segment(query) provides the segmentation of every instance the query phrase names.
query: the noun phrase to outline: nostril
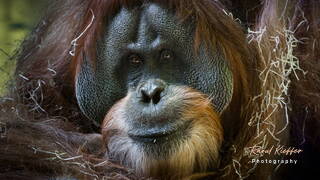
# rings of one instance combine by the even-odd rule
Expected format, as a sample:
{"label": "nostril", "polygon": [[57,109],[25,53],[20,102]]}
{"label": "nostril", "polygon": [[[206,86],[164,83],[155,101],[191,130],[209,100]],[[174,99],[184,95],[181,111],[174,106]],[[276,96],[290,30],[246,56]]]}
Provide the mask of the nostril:
{"label": "nostril", "polygon": [[161,99],[161,93],[163,90],[162,89],[158,89],[155,93],[152,98],[152,102],[155,104],[158,104]]}
{"label": "nostril", "polygon": [[141,101],[145,103],[150,103],[151,99],[146,91],[142,89],[141,92]]}

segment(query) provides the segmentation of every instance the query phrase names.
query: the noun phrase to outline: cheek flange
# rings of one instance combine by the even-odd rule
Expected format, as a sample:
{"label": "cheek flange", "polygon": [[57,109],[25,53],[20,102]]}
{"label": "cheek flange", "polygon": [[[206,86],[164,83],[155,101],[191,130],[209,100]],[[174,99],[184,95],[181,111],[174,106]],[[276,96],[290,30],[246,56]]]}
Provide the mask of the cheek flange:
{"label": "cheek flange", "polygon": [[231,69],[227,60],[218,52],[208,52],[204,46],[201,46],[197,55],[191,55],[189,58],[194,60],[190,63],[190,67],[186,73],[186,77],[187,85],[202,92],[202,93],[206,94],[211,101],[216,111],[220,114],[226,109],[231,102],[233,94],[233,75]]}
{"label": "cheek flange", "polygon": [[92,62],[85,57],[81,66],[79,73],[76,77],[75,89],[76,93],[76,98],[80,109],[85,116],[94,122],[99,127],[103,119],[107,112],[113,104],[121,98],[125,96],[124,88],[121,88],[115,79],[111,77],[107,78],[103,75],[99,74],[93,67]]}
{"label": "cheek flange", "polygon": [[99,108],[99,102],[101,102],[102,101],[98,101],[98,96],[96,92],[98,91],[96,83],[96,78],[95,78],[93,69],[90,65],[86,58],[84,58],[83,64],[82,64],[79,72],[76,77],[76,82],[75,87],[76,93],[76,97],[79,107],[84,115],[88,118],[94,122],[98,122],[100,118],[104,117],[98,112]]}
{"label": "cheek flange", "polygon": [[211,86],[215,87],[213,91],[212,92],[213,96],[212,97],[213,104],[217,112],[220,114],[228,107],[231,102],[233,94],[233,75],[230,69],[226,60],[224,59],[219,59],[214,61],[216,61],[216,67],[218,70],[214,72],[214,79],[212,82],[208,82],[214,84]]}

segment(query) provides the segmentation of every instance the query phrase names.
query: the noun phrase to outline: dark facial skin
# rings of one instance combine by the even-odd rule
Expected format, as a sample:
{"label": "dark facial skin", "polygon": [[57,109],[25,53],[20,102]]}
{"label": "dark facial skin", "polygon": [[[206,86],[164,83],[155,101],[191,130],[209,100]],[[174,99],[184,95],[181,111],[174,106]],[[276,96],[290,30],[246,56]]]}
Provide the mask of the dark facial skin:
{"label": "dark facial skin", "polygon": [[144,108],[139,112],[139,106],[135,106],[135,112],[133,112],[132,117],[136,117],[136,112],[140,116],[145,116],[144,120],[160,119],[164,116],[174,117],[174,112],[170,111],[147,117],[145,114],[150,114],[154,107],[161,109],[170,109],[170,107],[160,107],[167,106],[171,103],[160,103],[165,100],[164,96],[172,96],[169,90],[171,86],[186,86],[199,91],[211,97],[213,106],[217,112],[221,113],[230,103],[233,91],[233,78],[227,62],[218,51],[209,51],[201,45],[198,53],[194,52],[193,38],[194,30],[194,24],[191,19],[183,23],[177,19],[174,13],[157,4],[145,4],[145,5],[131,9],[122,8],[108,24],[102,41],[98,42],[98,46],[96,63],[94,69],[90,59],[85,59],[77,78],[76,87],[76,93],[78,102],[83,113],[89,118],[99,123],[101,122],[108,111],[117,101],[126,96],[129,91],[133,94],[129,102],[143,104]]}

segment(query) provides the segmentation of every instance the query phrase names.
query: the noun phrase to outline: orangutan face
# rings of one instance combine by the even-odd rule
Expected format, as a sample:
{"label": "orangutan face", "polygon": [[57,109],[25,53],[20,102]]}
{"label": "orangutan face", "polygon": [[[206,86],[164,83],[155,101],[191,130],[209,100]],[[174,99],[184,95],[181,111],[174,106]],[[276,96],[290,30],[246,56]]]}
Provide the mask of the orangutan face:
{"label": "orangutan face", "polygon": [[108,156],[124,165],[132,168],[143,175],[152,175],[156,176],[171,171],[178,176],[197,171],[204,171],[215,166],[223,134],[219,119],[219,115],[230,103],[233,92],[233,78],[227,62],[218,51],[209,51],[201,45],[198,52],[194,52],[194,26],[192,21],[183,23],[169,10],[164,8],[157,4],[144,4],[143,6],[128,9],[123,7],[108,24],[103,39],[99,43],[96,64],[92,65],[89,59],[85,59],[77,79],[76,89],[78,101],[82,111],[91,119],[100,122],[104,119],[103,126],[103,131],[108,148]]}

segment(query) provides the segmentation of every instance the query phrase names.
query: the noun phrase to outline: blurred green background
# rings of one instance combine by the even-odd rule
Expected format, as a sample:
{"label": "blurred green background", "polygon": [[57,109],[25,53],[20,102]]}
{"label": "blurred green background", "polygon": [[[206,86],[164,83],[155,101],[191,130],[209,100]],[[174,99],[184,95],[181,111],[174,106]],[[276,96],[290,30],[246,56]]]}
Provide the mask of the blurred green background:
{"label": "blurred green background", "polygon": [[15,64],[15,60],[9,58],[12,56],[23,40],[37,23],[40,19],[47,7],[49,0],[0,0],[0,95],[5,94],[5,89],[6,83],[10,77],[13,73]]}

